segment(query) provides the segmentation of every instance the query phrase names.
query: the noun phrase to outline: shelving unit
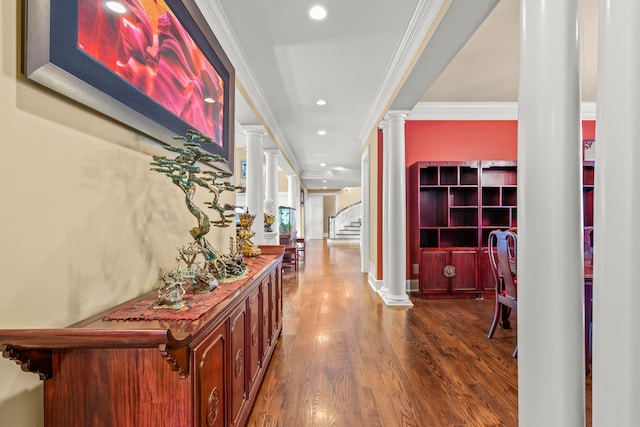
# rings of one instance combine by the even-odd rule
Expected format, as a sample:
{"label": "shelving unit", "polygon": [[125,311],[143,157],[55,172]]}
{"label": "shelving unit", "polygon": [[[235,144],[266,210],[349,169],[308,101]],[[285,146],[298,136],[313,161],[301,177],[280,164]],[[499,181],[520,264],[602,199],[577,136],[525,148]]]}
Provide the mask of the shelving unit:
{"label": "shelving unit", "polygon": [[583,184],[584,226],[587,227],[591,227],[594,225],[593,220],[594,192],[594,184],[595,174],[594,176],[595,168],[594,161],[585,161],[583,165]]}
{"label": "shelving unit", "polygon": [[[488,235],[493,230],[517,227],[517,163],[512,161],[483,161],[457,162],[418,162],[408,167],[408,210],[409,278],[419,281],[419,298],[456,298],[493,297],[496,291],[487,253]],[[584,161],[583,168],[584,227],[593,227],[594,178],[594,161]]]}
{"label": "shelving unit", "polygon": [[409,167],[408,178],[408,229],[410,277],[419,280],[419,296],[427,298],[469,298],[481,296],[491,296],[493,292],[493,278],[486,274],[485,261],[480,255],[487,246],[488,233],[493,229],[517,226],[517,176],[516,163],[507,161],[464,161],[460,162],[417,162]]}

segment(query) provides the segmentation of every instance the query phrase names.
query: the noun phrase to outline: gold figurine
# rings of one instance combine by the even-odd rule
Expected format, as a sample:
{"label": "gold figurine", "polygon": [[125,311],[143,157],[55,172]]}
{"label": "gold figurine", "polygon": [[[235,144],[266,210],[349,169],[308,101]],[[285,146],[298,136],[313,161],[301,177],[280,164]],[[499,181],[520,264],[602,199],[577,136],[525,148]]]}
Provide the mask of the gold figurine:
{"label": "gold figurine", "polygon": [[255,215],[252,215],[247,212],[239,215],[240,219],[240,225],[239,236],[241,243],[242,252],[245,257],[254,257],[259,256],[261,252],[260,248],[251,241],[251,237],[253,237],[256,233],[251,230],[255,217]]}

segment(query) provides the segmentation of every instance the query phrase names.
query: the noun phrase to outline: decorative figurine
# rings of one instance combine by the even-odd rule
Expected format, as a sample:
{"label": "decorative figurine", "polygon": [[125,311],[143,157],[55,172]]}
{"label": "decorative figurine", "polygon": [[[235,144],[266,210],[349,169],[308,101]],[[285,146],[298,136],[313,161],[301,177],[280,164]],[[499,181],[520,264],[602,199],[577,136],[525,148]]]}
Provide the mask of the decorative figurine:
{"label": "decorative figurine", "polygon": [[275,221],[275,203],[270,199],[264,199],[264,231],[269,233],[272,232],[272,225]]}
{"label": "decorative figurine", "polygon": [[264,212],[264,231],[267,232],[272,232],[272,225],[275,221],[275,217],[274,215],[267,212]]}
{"label": "decorative figurine", "polygon": [[[173,183],[183,191],[187,208],[197,221],[197,225],[190,230],[193,241],[179,249],[178,267],[163,277],[164,284],[159,291],[159,306],[161,301],[169,302],[184,294],[184,285],[191,286],[196,293],[209,292],[216,288],[219,280],[232,278],[229,273],[239,276],[246,274],[247,267],[241,254],[233,247],[232,254],[227,255],[219,252],[208,242],[205,236],[210,230],[211,225],[218,227],[227,227],[232,224],[236,207],[228,204],[220,205],[219,198],[224,191],[234,191],[244,187],[232,185],[227,179],[232,174],[219,170],[202,170],[197,162],[216,163],[227,163],[221,156],[202,150],[201,144],[214,143],[210,138],[197,131],[188,131],[185,137],[180,136],[173,139],[185,141],[182,146],[167,146],[166,149],[178,155],[174,158],[154,155],[151,170],[162,173],[171,179]],[[198,187],[206,188],[213,196],[211,201],[203,203],[215,211],[216,219],[212,220],[194,201],[194,196]],[[203,264],[195,263],[199,254],[205,259]],[[177,285],[183,291],[173,291]],[[181,270],[180,261],[187,266]]]}
{"label": "decorative figurine", "polygon": [[161,273],[161,278],[163,285],[157,290],[158,296],[157,303],[154,308],[158,309],[160,308],[179,309],[185,306],[182,298],[186,292],[184,288],[185,280],[183,276],[183,272],[179,267],[169,272],[164,274]]}
{"label": "decorative figurine", "polygon": [[247,257],[254,257],[259,256],[261,253],[261,249],[250,240],[256,233],[250,230],[255,218],[255,215],[250,215],[248,211],[246,213],[240,214],[240,226],[239,235],[241,242],[241,246],[243,255]]}

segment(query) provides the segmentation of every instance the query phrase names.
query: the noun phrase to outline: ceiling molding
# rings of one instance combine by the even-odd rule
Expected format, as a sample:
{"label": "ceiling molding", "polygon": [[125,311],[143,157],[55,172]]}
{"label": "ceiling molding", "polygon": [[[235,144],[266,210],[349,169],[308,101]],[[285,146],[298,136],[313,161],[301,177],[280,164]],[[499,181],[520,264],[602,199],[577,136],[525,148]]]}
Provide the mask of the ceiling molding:
{"label": "ceiling molding", "polygon": [[[407,120],[518,120],[518,102],[422,102],[417,104],[411,111]],[[596,102],[583,102],[581,106],[581,114],[582,120],[595,120],[596,116]]]}
{"label": "ceiling molding", "polygon": [[265,95],[245,54],[218,0],[195,0],[197,5],[207,22],[211,27],[214,34],[235,68],[237,84],[246,94],[262,119],[263,124],[273,136],[273,141],[281,150],[295,171],[300,171],[299,162],[292,151],[284,134],[280,128],[270,108]]}
{"label": "ceiling molding", "polygon": [[407,120],[518,120],[518,110],[516,102],[419,102],[411,111]]}
{"label": "ceiling molding", "polygon": [[400,84],[406,72],[423,42],[423,41],[445,0],[419,0],[406,30],[395,52],[394,56],[368,111],[359,136],[359,140],[364,143],[372,131],[377,125],[396,89]]}

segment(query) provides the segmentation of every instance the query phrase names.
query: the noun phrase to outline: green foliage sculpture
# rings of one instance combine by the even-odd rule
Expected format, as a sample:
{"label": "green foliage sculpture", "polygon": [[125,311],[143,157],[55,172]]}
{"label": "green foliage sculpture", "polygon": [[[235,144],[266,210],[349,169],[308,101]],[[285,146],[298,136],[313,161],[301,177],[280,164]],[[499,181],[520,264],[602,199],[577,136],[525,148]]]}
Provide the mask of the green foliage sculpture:
{"label": "green foliage sculpture", "polygon": [[[186,205],[189,211],[197,220],[197,225],[189,231],[204,258],[206,266],[198,270],[211,275],[217,279],[223,279],[229,276],[241,275],[246,272],[246,265],[236,250],[231,250],[229,255],[219,253],[207,240],[205,236],[210,230],[211,225],[218,227],[228,227],[235,217],[235,206],[227,204],[221,205],[219,201],[221,193],[228,191],[235,191],[243,187],[233,185],[227,180],[232,174],[219,170],[202,170],[198,163],[226,163],[225,159],[218,155],[207,152],[201,148],[202,144],[209,144],[214,142],[210,138],[197,131],[188,131],[186,136],[178,136],[173,139],[184,141],[182,146],[167,146],[166,149],[177,154],[175,158],[153,155],[152,170],[163,174],[170,178],[172,182],[184,192]],[[215,211],[215,220],[211,220],[207,214],[193,200],[197,187],[206,188],[212,195],[212,200],[204,203]],[[177,257],[178,263],[182,257]],[[191,264],[186,267],[191,269]]]}

